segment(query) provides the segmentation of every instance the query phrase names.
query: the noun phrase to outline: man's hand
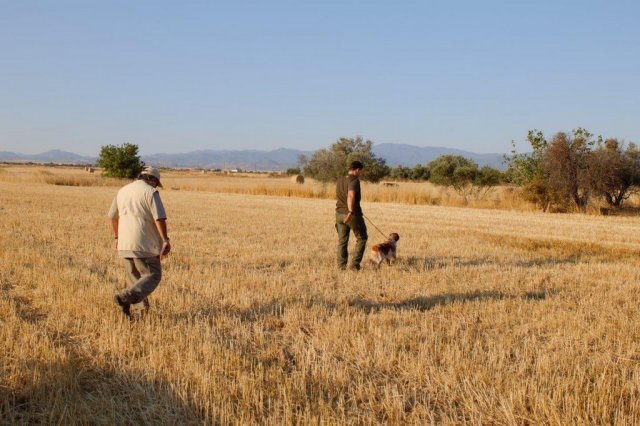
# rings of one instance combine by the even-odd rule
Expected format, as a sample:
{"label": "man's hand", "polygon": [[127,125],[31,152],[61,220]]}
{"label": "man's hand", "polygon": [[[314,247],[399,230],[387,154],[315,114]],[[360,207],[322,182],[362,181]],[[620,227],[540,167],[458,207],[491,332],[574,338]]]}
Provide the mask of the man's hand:
{"label": "man's hand", "polygon": [[169,240],[164,240],[161,249],[160,258],[161,260],[166,256],[168,255],[171,249],[171,245]]}
{"label": "man's hand", "polygon": [[168,255],[171,249],[171,246],[167,232],[166,219],[157,219],[155,222],[156,227],[160,236],[162,239],[162,244],[160,252],[160,261],[167,255]]}
{"label": "man's hand", "polygon": [[345,217],[343,221],[343,224],[347,224],[349,223],[352,216],[352,214],[350,211]]}

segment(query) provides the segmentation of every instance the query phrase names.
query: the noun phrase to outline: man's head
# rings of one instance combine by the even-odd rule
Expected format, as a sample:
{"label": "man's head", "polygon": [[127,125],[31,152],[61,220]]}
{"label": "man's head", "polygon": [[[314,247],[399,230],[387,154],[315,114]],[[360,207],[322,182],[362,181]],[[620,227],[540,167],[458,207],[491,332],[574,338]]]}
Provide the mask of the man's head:
{"label": "man's head", "polygon": [[361,162],[356,160],[351,163],[349,167],[349,174],[352,175],[357,176],[359,177],[362,171],[364,166]]}
{"label": "man's head", "polygon": [[157,168],[148,166],[144,168],[140,174],[138,178],[143,180],[149,184],[154,187],[162,187],[160,179],[160,174]]}

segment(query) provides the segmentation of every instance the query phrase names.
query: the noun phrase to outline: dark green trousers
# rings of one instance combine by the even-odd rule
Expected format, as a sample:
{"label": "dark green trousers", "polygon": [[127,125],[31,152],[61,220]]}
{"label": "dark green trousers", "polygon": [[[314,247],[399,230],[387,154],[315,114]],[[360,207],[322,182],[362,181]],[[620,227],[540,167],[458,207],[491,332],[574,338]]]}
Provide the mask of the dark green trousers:
{"label": "dark green trousers", "polygon": [[339,239],[337,254],[337,263],[340,268],[346,268],[348,261],[348,246],[350,233],[352,230],[356,238],[356,244],[355,249],[350,267],[355,268],[359,268],[363,257],[368,236],[365,222],[363,216],[353,216],[347,224],[342,223],[347,214],[340,213],[336,213],[336,224],[335,224]]}

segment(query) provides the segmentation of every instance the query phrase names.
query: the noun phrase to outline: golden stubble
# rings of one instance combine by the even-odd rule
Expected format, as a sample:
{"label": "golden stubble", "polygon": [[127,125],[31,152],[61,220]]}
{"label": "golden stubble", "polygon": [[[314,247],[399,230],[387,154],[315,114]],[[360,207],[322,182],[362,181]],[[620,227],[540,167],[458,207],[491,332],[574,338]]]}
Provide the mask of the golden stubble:
{"label": "golden stubble", "polygon": [[[245,173],[205,172],[193,170],[162,170],[163,180],[167,191],[179,191],[261,195],[302,198],[335,199],[335,186],[308,178],[301,184],[296,183],[294,177],[273,173]],[[523,200],[519,189],[511,187],[495,187],[464,198],[452,189],[434,185],[428,182],[383,182],[375,184],[363,182],[363,201],[368,202],[393,202],[415,205],[434,205],[529,211],[537,209],[534,205]],[[110,186],[117,187],[125,184],[127,180],[101,177],[101,169],[96,169],[94,173],[89,173],[78,167],[59,166],[55,167],[40,166],[0,165],[0,182],[43,183],[59,186],[78,186],[82,187],[101,186]],[[597,206],[590,206],[590,210],[597,211]]]}
{"label": "golden stubble", "polygon": [[[52,185],[27,179],[0,181],[0,375],[0,418],[9,423],[116,424],[236,423],[289,424],[445,423],[499,424],[638,423],[639,324],[638,301],[640,223],[637,218],[562,215],[365,201],[364,212],[384,233],[399,232],[398,264],[377,271],[367,263],[359,273],[336,271],[333,200],[170,189],[175,184],[169,177],[161,194],[168,213],[173,252],[163,264],[164,280],[153,295],[150,315],[134,323],[124,320],[110,297],[124,285],[123,268],[113,249],[105,215],[117,187]],[[369,224],[369,246],[384,238]]]}

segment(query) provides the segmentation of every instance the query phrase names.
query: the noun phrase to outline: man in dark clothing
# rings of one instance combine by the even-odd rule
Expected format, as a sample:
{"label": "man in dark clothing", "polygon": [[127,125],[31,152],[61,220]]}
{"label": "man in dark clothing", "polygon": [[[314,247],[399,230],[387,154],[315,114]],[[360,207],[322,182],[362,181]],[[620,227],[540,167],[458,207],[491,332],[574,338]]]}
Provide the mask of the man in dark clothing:
{"label": "man in dark clothing", "polygon": [[338,267],[341,269],[346,269],[348,261],[348,246],[350,231],[352,231],[356,237],[356,245],[350,269],[359,270],[364,253],[367,239],[367,230],[360,204],[361,196],[359,177],[363,169],[363,164],[359,161],[355,161],[351,163],[347,176],[338,179],[336,187],[336,228],[339,238],[337,257]]}

